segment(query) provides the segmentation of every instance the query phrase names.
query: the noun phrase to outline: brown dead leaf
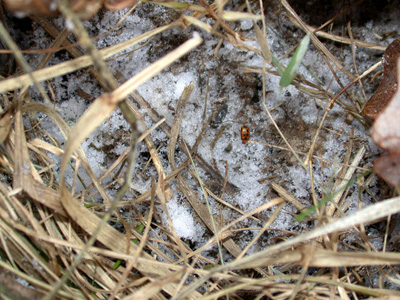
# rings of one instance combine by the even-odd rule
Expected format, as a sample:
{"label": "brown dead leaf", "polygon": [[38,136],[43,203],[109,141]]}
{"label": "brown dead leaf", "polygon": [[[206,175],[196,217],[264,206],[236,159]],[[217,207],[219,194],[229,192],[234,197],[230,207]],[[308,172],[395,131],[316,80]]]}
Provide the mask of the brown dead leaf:
{"label": "brown dead leaf", "polygon": [[388,104],[393,96],[396,90],[397,84],[397,59],[400,54],[400,39],[395,39],[387,48],[384,55],[384,74],[380,84],[378,88],[371,98],[368,101],[363,110],[363,113],[367,116],[376,119]]}
{"label": "brown dead leaf", "polygon": [[399,89],[396,94],[394,94],[391,101],[388,105],[378,117],[374,123],[372,130],[372,139],[374,140],[375,144],[389,152],[396,152],[400,153],[400,129],[399,125],[400,115],[400,94]]}
{"label": "brown dead leaf", "polygon": [[[400,186],[400,129],[399,125],[400,115],[400,89],[397,88],[397,83],[393,86],[396,90],[385,109],[380,113],[373,126],[371,135],[374,142],[380,147],[388,151],[390,153],[378,159],[374,165],[377,174],[394,186]],[[400,56],[394,63],[397,65],[396,70],[399,71],[400,61]],[[400,71],[396,75],[397,82],[400,82]]]}
{"label": "brown dead leaf", "polygon": [[395,154],[384,155],[382,156],[375,162],[374,167],[377,174],[391,184],[395,186],[400,186],[400,153],[393,153]]}
{"label": "brown dead leaf", "polygon": [[[20,13],[28,15],[37,15],[51,17],[56,17],[60,15],[56,5],[55,1],[51,0],[4,0],[4,2],[6,9],[12,12]],[[89,19],[100,9],[102,5],[108,9],[112,9],[116,10],[123,9],[136,3],[138,0],[68,0],[69,3],[72,9],[80,18],[85,19]]]}

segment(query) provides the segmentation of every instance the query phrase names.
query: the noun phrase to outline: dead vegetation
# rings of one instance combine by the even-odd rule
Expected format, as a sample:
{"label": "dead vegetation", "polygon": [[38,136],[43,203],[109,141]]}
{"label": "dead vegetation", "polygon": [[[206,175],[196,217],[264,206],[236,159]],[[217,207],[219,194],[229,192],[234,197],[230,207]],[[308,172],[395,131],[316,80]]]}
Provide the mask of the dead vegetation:
{"label": "dead vegetation", "polygon": [[[369,182],[377,180],[368,164],[367,142],[351,135],[345,156],[337,163],[323,158],[325,123],[335,105],[350,119],[367,128],[372,122],[361,113],[364,103],[355,96],[364,93],[365,78],[375,72],[381,61],[371,61],[370,68],[361,74],[347,69],[328,47],[333,41],[337,47],[361,47],[382,51],[385,47],[353,38],[350,21],[347,25],[347,35],[333,34],[328,30],[354,6],[363,5],[363,1],[344,6],[329,20],[317,28],[306,23],[286,0],[272,1],[267,8],[258,2],[235,4],[222,2],[190,4],[173,2],[151,2],[151,6],[166,5],[173,13],[163,20],[174,19],[136,37],[99,50],[66,0],[57,0],[60,13],[71,23],[76,41],[70,40],[70,31],[40,16],[30,16],[53,40],[50,48],[31,51],[39,61],[26,61],[28,51],[20,51],[3,24],[0,29],[8,64],[1,82],[0,158],[1,166],[0,205],[0,286],[3,299],[226,299],[394,299],[398,297],[400,253],[397,214],[400,210],[398,191],[381,182],[379,195],[371,195],[377,202],[364,207],[360,196],[357,210],[349,211],[348,193],[353,188],[368,193]],[[208,117],[200,101],[198,106],[205,119],[194,144],[189,146],[180,132],[185,111],[195,84],[187,85],[173,110],[174,118],[169,122],[136,90],[139,86],[166,68],[179,72],[174,63],[201,45],[202,39],[198,34],[174,47],[166,53],[139,73],[128,78],[108,68],[106,61],[133,47],[137,49],[157,37],[174,30],[196,29],[207,33],[218,41],[213,52],[218,53],[222,43],[230,43],[236,49],[263,57],[264,65],[240,67],[242,74],[257,74],[256,77],[236,77],[237,82],[253,89],[258,85],[257,77],[279,76],[279,63],[265,38],[266,25],[263,13],[270,10],[308,34],[342,89],[337,95],[297,74],[292,84],[307,97],[319,101],[325,107],[316,127],[303,123],[301,117],[273,120],[274,109],[267,108],[266,99],[269,94],[265,84],[258,87],[262,98],[257,102],[249,92],[242,93],[249,111],[256,102],[263,108],[266,120],[274,124],[273,139],[263,143],[250,140],[249,144],[265,145],[279,151],[274,159],[300,165],[310,175],[311,195],[308,203],[289,192],[285,187],[290,178],[275,181],[273,176],[259,179],[274,189],[263,205],[246,212],[224,200],[224,195],[236,195],[239,191],[227,175],[219,172],[217,158],[207,162],[197,151],[210,126],[218,127],[211,149],[228,128],[223,126],[223,103]],[[126,148],[98,178],[80,144],[117,110],[122,113],[130,127]],[[54,107],[55,95],[51,82],[54,78],[77,73],[78,69],[87,72],[102,89],[98,98],[81,91],[84,99],[92,103],[71,129]],[[196,217],[208,230],[209,241],[195,247],[177,235],[168,213],[167,202],[178,191],[189,204]],[[134,190],[135,164],[147,169],[147,161],[136,156],[139,143],[144,143],[157,174],[148,190],[139,193]],[[274,224],[287,205],[294,210],[299,231],[278,230]],[[246,36],[235,31],[233,22],[242,19],[254,19],[252,32],[259,47],[250,46]],[[314,178],[315,163],[338,168],[326,186]],[[257,233],[244,247],[237,240],[245,238],[243,222],[246,218],[258,222]],[[210,212],[208,198],[218,200],[222,208],[234,211],[230,220]],[[71,59],[47,67],[47,62],[61,49],[67,50]],[[42,123],[49,118],[65,140],[64,146]],[[251,247],[260,242],[267,232],[279,231],[256,252],[249,254]],[[162,130],[166,136],[166,145],[157,145],[150,134],[154,130]],[[381,249],[375,247],[366,231],[369,225],[383,242]],[[77,192],[81,169],[91,179]],[[156,205],[164,210],[168,222],[162,224]],[[216,243],[219,247],[212,258],[206,250]],[[124,217],[124,210],[132,210],[135,217]],[[294,136],[300,127],[301,134],[296,141],[286,134]],[[142,8],[138,3],[126,15]],[[153,126],[146,126],[145,117],[151,119]],[[61,159],[60,169],[54,159],[55,155]],[[123,19],[109,31],[118,30]],[[28,92],[36,86],[38,96]],[[164,158],[158,151],[166,146]],[[291,48],[285,56],[290,56],[295,48]],[[199,174],[207,174],[207,181]],[[230,85],[224,81],[223,89]]]}

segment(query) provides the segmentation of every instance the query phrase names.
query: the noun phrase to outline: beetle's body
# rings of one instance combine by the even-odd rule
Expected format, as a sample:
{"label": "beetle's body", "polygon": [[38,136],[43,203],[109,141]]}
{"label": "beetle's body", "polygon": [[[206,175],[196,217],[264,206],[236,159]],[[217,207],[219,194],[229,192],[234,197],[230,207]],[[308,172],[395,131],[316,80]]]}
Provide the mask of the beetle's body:
{"label": "beetle's body", "polygon": [[248,127],[244,125],[241,128],[241,137],[242,143],[247,143],[250,138],[250,131],[249,127]]}

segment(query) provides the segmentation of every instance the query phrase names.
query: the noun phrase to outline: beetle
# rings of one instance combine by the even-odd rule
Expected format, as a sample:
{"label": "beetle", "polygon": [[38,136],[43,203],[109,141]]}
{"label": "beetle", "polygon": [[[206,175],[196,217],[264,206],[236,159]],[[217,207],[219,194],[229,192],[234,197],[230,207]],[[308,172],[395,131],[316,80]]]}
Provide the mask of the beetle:
{"label": "beetle", "polygon": [[250,130],[248,126],[243,125],[241,128],[241,133],[240,131],[242,143],[247,143],[250,138]]}

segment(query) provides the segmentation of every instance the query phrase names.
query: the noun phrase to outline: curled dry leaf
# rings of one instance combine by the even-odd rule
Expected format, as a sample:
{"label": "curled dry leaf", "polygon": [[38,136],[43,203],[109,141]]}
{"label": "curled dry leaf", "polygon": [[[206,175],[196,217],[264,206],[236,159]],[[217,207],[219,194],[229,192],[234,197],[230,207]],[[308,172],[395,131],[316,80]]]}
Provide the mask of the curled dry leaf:
{"label": "curled dry leaf", "polygon": [[393,154],[383,155],[375,162],[374,167],[377,174],[391,184],[395,186],[400,186],[400,153],[395,153]]}
{"label": "curled dry leaf", "polygon": [[397,82],[397,59],[400,53],[400,39],[397,39],[389,45],[385,51],[383,61],[384,59],[384,74],[380,84],[378,88],[371,98],[368,101],[363,110],[363,113],[367,116],[376,119],[388,104],[392,98],[396,90]]}
{"label": "curled dry leaf", "polygon": [[379,158],[374,165],[376,173],[379,175],[391,184],[395,186],[400,186],[400,128],[399,124],[400,116],[400,90],[397,85],[397,82],[400,82],[400,47],[397,53],[397,58],[394,62],[397,73],[395,79],[396,81],[393,87],[395,91],[392,96],[389,102],[383,110],[378,116],[372,128],[372,139],[378,146],[388,151],[390,153]]}
{"label": "curled dry leaf", "polygon": [[400,128],[399,124],[400,116],[400,94],[398,90],[393,97],[391,101],[385,109],[380,114],[374,123],[372,130],[372,138],[377,145],[382,148],[392,153],[400,152]]}
{"label": "curled dry leaf", "polygon": [[[7,10],[24,15],[38,15],[50,17],[55,17],[61,14],[58,12],[56,1],[52,0],[3,0],[4,4]],[[77,13],[80,18],[85,19],[89,19],[103,6],[109,9],[122,9],[134,4],[138,0],[68,0],[74,12]]]}

